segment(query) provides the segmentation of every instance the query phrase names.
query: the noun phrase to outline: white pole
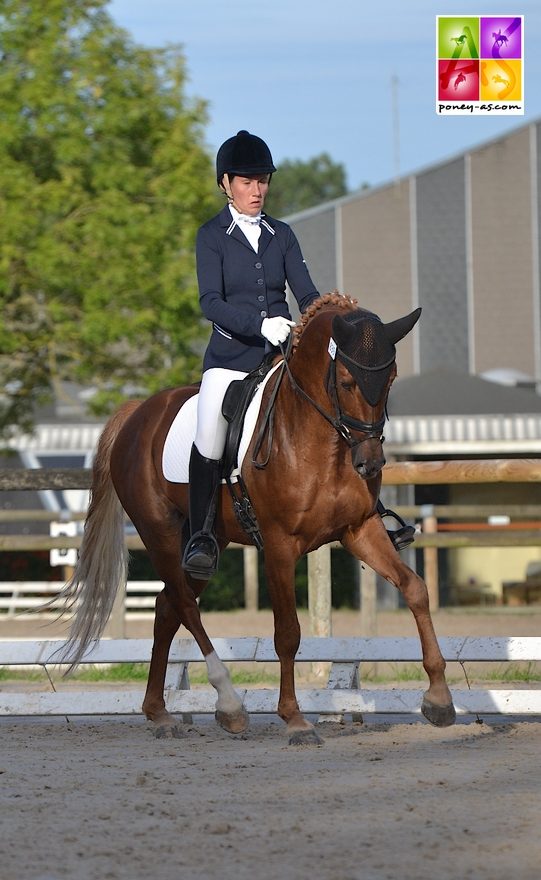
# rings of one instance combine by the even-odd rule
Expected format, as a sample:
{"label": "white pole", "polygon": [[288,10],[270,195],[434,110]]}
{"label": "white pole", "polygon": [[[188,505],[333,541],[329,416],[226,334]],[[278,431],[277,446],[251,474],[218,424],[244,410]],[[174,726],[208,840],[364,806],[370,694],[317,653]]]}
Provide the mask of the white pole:
{"label": "white pole", "polygon": [[[325,545],[308,554],[308,596],[310,627],[311,636],[330,637],[332,633],[331,616],[332,612],[331,593],[331,550],[329,545]],[[311,668],[316,676],[323,677],[328,675],[329,663],[314,663]]]}
{"label": "white pole", "polygon": [[400,140],[399,117],[398,90],[399,80],[394,73],[391,78],[392,117],[393,143],[394,175],[395,183],[398,183],[400,175]]}

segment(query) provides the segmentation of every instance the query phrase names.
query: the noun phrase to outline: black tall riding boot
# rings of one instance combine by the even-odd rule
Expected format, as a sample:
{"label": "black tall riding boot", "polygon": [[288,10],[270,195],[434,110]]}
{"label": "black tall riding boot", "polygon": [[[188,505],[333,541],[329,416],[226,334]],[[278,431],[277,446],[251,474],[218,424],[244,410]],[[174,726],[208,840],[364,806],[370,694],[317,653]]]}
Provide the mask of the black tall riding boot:
{"label": "black tall riding boot", "polygon": [[397,513],[390,509],[386,509],[378,498],[377,506],[377,510],[382,518],[388,516],[396,520],[400,527],[395,530],[387,530],[387,533],[393,544],[399,552],[407,548],[415,539],[415,527],[407,524]]}
{"label": "black tall riding boot", "polygon": [[216,495],[221,475],[221,461],[205,458],[193,444],[191,452],[189,466],[189,479],[190,495],[189,502],[190,532],[191,536],[185,548],[182,563],[182,568],[194,578],[207,580],[216,572],[219,556],[219,549],[214,533],[214,524],[216,505]]}

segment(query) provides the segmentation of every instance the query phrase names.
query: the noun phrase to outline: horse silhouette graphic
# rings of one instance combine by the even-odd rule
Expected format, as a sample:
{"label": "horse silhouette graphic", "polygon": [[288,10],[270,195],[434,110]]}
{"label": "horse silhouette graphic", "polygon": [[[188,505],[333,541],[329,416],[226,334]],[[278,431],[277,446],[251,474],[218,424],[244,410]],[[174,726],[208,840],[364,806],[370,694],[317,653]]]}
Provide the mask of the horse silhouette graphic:
{"label": "horse silhouette graphic", "polygon": [[496,75],[492,77],[493,82],[502,84],[507,88],[508,88],[510,84],[509,80],[507,80],[502,77],[498,74],[496,74]]}
{"label": "horse silhouette graphic", "polygon": [[509,40],[507,36],[501,32],[501,27],[497,33],[493,32],[492,36],[494,39],[494,46],[501,47],[507,44]]}

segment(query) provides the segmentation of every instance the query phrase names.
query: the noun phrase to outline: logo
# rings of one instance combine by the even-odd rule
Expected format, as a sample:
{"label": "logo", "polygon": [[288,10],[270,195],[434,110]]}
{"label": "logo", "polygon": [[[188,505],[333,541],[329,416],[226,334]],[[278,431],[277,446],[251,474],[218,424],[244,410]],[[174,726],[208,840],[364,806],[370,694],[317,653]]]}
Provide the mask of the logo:
{"label": "logo", "polygon": [[440,115],[524,115],[524,16],[483,15],[479,16],[436,16],[436,112]]}

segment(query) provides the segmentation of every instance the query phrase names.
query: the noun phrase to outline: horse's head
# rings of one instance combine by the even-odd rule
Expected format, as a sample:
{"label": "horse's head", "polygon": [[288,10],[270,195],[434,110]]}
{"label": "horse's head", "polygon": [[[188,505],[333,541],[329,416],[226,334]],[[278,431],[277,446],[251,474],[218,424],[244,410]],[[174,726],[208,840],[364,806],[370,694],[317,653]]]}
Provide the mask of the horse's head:
{"label": "horse's head", "polygon": [[422,309],[418,309],[404,317],[386,324],[375,314],[362,309],[335,315],[332,320],[332,335],[329,341],[330,363],[327,378],[327,389],[335,408],[338,429],[351,447],[353,467],[364,480],[377,476],[385,464],[383,449],[383,428],[386,416],[386,403],[390,387],[396,375],[396,343],[411,331],[419,318]]}

